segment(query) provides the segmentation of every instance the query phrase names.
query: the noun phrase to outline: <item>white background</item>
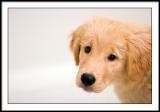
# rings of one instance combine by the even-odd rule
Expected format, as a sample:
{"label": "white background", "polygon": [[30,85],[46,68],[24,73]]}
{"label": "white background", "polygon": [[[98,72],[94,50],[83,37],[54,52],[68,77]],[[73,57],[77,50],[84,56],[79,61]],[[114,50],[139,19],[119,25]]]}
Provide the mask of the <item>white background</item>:
{"label": "white background", "polygon": [[8,13],[9,15],[9,73],[9,103],[119,103],[119,101],[113,90],[112,86],[109,87],[101,93],[88,93],[79,88],[76,87],[75,83],[75,79],[76,73],[78,69],[75,65],[72,54],[69,49],[70,35],[79,25],[84,23],[87,20],[91,18],[96,16],[100,16],[122,21],[129,21],[134,22],[138,24],[145,25],[151,25],[151,9],[146,9],[144,8],[138,9],[87,9],[83,8],[83,9],[32,9],[14,9],[10,8]]}

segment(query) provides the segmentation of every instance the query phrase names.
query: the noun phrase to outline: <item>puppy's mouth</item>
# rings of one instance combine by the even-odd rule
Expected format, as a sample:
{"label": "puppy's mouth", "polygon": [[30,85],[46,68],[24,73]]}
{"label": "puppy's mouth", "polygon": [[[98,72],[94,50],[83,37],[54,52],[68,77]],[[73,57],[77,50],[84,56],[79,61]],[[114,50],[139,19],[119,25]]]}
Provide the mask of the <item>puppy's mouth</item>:
{"label": "puppy's mouth", "polygon": [[98,89],[94,88],[94,86],[86,86],[82,84],[81,84],[78,86],[84,90],[84,91],[89,92],[99,93],[103,90],[99,88],[100,89],[96,88]]}
{"label": "puppy's mouth", "polygon": [[81,84],[77,86],[81,88],[85,91],[90,92],[94,92],[94,91],[92,86],[86,86],[82,84]]}

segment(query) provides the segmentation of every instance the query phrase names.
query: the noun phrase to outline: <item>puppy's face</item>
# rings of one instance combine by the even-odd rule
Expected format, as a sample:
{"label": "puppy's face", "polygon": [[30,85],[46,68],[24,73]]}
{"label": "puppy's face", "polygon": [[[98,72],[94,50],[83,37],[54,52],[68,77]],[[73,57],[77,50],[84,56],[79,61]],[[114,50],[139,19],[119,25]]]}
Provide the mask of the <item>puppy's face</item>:
{"label": "puppy's face", "polygon": [[[75,47],[79,46],[77,54],[76,54],[78,59],[75,60],[78,61],[79,66],[79,70],[77,74],[76,80],[76,84],[80,87],[87,91],[91,91],[98,92],[102,91],[114,78],[117,75],[119,75],[125,72],[126,56],[125,52],[126,50],[125,45],[125,41],[123,38],[124,34],[123,36],[117,29],[108,30],[104,30],[104,28],[102,27],[97,26],[95,27],[90,26],[86,27],[84,32],[80,32],[84,35],[80,37],[78,37],[79,33],[75,38],[76,39],[80,39],[76,46]],[[75,41],[77,40],[71,40],[73,41],[71,42]]]}
{"label": "puppy's face", "polygon": [[105,19],[96,19],[81,26],[73,32],[70,46],[75,58],[76,65],[79,65],[79,70],[77,74],[76,80],[76,84],[80,87],[88,91],[100,92],[109,84],[116,79],[122,79],[122,77],[130,78],[132,80],[136,80],[140,78],[140,74],[144,74],[150,68],[151,64],[151,38],[150,28],[144,28],[146,29],[135,27],[134,25],[130,25]]}

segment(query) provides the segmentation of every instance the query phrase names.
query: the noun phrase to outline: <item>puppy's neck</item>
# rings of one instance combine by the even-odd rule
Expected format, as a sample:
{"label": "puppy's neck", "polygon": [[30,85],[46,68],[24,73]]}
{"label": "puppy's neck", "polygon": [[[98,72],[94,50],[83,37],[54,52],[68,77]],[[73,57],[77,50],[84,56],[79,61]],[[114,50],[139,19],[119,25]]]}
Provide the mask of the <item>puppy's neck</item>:
{"label": "puppy's neck", "polygon": [[148,72],[144,74],[145,76],[140,78],[137,80],[132,80],[126,75],[128,74],[122,74],[116,77],[113,82],[114,84],[115,90],[120,99],[123,103],[151,103],[151,71]]}

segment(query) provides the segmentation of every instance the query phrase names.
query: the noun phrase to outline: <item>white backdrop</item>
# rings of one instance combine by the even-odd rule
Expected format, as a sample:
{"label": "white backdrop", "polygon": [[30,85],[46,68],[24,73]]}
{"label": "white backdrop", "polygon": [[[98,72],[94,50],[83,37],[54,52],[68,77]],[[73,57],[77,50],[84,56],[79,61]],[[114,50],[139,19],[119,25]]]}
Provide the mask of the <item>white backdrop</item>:
{"label": "white backdrop", "polygon": [[79,88],[76,87],[75,82],[75,78],[78,68],[75,66],[73,58],[69,48],[70,35],[74,29],[87,20],[95,16],[99,16],[106,17],[117,20],[127,21],[131,21],[143,25],[151,25],[151,9],[9,9],[9,102],[12,103],[118,103],[119,101],[113,90],[112,86],[106,88],[106,90],[101,93],[88,93]]}

